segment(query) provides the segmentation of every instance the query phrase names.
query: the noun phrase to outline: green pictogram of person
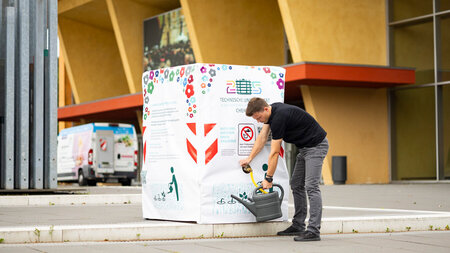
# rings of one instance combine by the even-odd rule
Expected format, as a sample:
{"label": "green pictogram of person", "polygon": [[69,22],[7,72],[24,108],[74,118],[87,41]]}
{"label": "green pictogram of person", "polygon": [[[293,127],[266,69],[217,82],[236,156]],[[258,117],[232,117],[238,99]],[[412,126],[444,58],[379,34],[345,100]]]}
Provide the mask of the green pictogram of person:
{"label": "green pictogram of person", "polygon": [[174,168],[172,167],[170,168],[172,175],[172,182],[169,183],[169,190],[168,194],[173,192],[173,188],[175,188],[175,192],[177,197],[177,201],[179,201],[178,185],[177,182],[176,177],[174,173]]}
{"label": "green pictogram of person", "polygon": [[[268,168],[268,164],[263,164],[262,168],[265,173],[264,176],[265,179],[267,172]],[[272,186],[269,190],[269,192],[273,192],[273,188]]]}

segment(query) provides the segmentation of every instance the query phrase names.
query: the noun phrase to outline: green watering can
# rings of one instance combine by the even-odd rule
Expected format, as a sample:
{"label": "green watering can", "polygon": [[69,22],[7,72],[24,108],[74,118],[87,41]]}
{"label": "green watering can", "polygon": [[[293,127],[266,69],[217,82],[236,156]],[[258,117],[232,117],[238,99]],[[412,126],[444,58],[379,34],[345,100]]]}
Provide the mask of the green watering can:
{"label": "green watering can", "polygon": [[265,194],[258,194],[258,190],[262,189],[262,186],[257,187],[253,192],[252,198],[249,198],[249,201],[245,201],[242,199],[232,194],[230,196],[245,206],[256,218],[256,222],[261,222],[279,218],[282,217],[281,205],[284,195],[284,191],[281,185],[277,184],[273,184],[274,187],[278,187],[281,191],[281,195],[280,197],[276,191]]}

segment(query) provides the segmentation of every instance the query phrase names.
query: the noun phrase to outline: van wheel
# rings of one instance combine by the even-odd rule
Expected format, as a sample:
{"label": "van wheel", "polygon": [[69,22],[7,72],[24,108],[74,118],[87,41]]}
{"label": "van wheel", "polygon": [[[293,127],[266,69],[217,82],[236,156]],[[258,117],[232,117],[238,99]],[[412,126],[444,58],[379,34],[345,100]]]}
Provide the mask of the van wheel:
{"label": "van wheel", "polygon": [[87,181],[81,169],[78,172],[78,182],[79,186],[85,186],[87,185]]}
{"label": "van wheel", "polygon": [[122,185],[123,186],[131,186],[131,179],[129,178],[125,178],[127,179],[120,179],[120,181],[119,181]]}

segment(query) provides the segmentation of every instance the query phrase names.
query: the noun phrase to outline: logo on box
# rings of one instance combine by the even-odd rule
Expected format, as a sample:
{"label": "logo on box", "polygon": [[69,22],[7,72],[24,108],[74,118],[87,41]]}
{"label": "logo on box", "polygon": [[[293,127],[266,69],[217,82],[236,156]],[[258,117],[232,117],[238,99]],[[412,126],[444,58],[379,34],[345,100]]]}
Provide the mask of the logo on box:
{"label": "logo on box", "polygon": [[261,94],[262,90],[260,86],[261,86],[261,82],[259,81],[252,81],[244,79],[239,79],[234,81],[232,80],[228,80],[227,82],[226,91],[227,89],[227,94],[250,95],[255,94]]}

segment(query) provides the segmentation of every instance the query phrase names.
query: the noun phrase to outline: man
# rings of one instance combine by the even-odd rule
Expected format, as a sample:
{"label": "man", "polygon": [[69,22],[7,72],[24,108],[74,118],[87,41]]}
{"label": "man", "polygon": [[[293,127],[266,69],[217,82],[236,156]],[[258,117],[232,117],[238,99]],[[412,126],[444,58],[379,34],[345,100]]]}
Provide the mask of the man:
{"label": "man", "polygon": [[[251,153],[247,158],[240,161],[240,165],[244,166],[250,163],[253,159],[262,149],[269,135],[270,130],[272,133],[271,150],[268,160],[268,168],[266,176],[262,183],[264,189],[271,188],[274,174],[277,166],[278,157],[280,150],[282,141],[294,144],[299,148],[299,153],[295,164],[290,182],[291,188],[293,192],[295,208],[295,213],[293,217],[293,224],[285,230],[277,233],[279,235],[296,235],[294,241],[319,241],[322,211],[322,200],[319,185],[321,174],[323,161],[328,151],[329,146],[325,131],[310,114],[299,108],[294,106],[281,103],[274,103],[269,106],[264,99],[255,97],[249,101],[246,111],[246,115],[253,118],[259,122],[264,123],[263,127],[253,146]],[[307,213],[307,205],[305,187],[310,204],[310,213],[309,224],[305,231],[305,220]]]}

